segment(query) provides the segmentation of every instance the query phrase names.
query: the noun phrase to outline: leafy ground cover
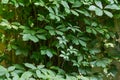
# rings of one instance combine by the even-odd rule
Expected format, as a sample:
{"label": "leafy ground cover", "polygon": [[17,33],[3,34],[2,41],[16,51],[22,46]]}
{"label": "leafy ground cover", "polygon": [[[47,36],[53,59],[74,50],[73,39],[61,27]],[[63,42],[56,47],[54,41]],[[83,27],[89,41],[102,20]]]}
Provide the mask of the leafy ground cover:
{"label": "leafy ground cover", "polygon": [[115,50],[118,45],[118,41],[116,41],[117,34],[115,29],[116,25],[115,23],[115,19],[119,19],[120,15],[119,16],[120,8],[120,2],[116,0],[0,0],[0,57],[1,65],[5,65],[0,67],[0,79],[3,80],[112,80],[117,73],[117,69],[113,63],[113,61],[119,61],[119,50]]}

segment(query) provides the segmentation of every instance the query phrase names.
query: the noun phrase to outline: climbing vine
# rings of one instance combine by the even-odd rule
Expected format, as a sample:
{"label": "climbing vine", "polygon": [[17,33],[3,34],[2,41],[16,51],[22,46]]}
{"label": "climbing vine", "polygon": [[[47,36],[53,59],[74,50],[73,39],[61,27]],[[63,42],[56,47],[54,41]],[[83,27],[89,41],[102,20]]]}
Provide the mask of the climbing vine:
{"label": "climbing vine", "polygon": [[1,0],[0,3],[0,57],[1,65],[3,64],[4,66],[0,66],[0,78],[4,80],[104,80],[108,79],[110,80],[115,77],[117,71],[115,67],[111,66],[114,60],[119,60],[120,55],[112,50],[116,49],[116,37],[115,33],[117,34],[114,29],[115,25],[114,19],[119,18],[120,3],[116,0]]}

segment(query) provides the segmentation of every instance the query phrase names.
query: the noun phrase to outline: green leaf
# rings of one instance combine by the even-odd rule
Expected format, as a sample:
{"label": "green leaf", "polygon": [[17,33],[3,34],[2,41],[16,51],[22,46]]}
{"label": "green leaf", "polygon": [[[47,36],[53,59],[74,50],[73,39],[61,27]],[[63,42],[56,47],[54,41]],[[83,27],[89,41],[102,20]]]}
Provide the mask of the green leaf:
{"label": "green leaf", "polygon": [[56,30],[56,33],[59,35],[63,35],[64,33],[60,31]]}
{"label": "green leaf", "polygon": [[61,3],[64,7],[69,9],[69,6],[67,2],[65,1],[61,1]]}
{"label": "green leaf", "polygon": [[82,14],[88,17],[92,17],[91,16],[88,11],[84,10],[77,10],[79,9],[75,10],[80,13],[81,14]]}
{"label": "green leaf", "polygon": [[59,16],[55,16],[56,20],[59,22],[60,21],[60,17]]}
{"label": "green leaf", "polygon": [[53,57],[53,53],[49,50],[47,50],[46,53],[49,58],[52,58]]}
{"label": "green leaf", "polygon": [[13,72],[10,74],[14,77],[13,78],[12,80],[19,80],[19,75],[17,73]]}
{"label": "green leaf", "polygon": [[51,26],[45,26],[45,29],[50,30],[55,29]]}
{"label": "green leaf", "polygon": [[97,24],[98,23],[94,22],[90,25],[93,26],[97,26]]}
{"label": "green leaf", "polygon": [[90,52],[90,54],[94,54],[95,56],[96,53],[100,53],[102,51],[99,49],[92,49],[88,52]]}
{"label": "green leaf", "polygon": [[23,34],[23,41],[28,41],[29,39],[30,34]]}
{"label": "green leaf", "polygon": [[24,65],[29,68],[34,70],[35,69],[37,68],[32,64],[28,63],[25,63]]}
{"label": "green leaf", "polygon": [[18,48],[18,50],[17,48],[15,53],[17,56],[23,54],[21,55],[27,56],[28,52],[28,50],[26,49],[22,49]]}
{"label": "green leaf", "polygon": [[66,30],[65,25],[59,25],[55,28],[58,30],[63,32],[67,31],[67,28]]}
{"label": "green leaf", "polygon": [[65,8],[66,13],[70,14],[68,13],[70,13],[70,9],[69,8]]}
{"label": "green leaf", "polygon": [[45,17],[43,15],[39,14],[38,15],[37,20],[41,21],[45,20]]}
{"label": "green leaf", "polygon": [[48,74],[47,71],[48,69],[41,69],[41,71],[45,76],[46,74],[46,79]]}
{"label": "green leaf", "polygon": [[105,37],[108,39],[110,39],[110,35],[109,34],[105,34]]}
{"label": "green leaf", "polygon": [[97,6],[91,5],[89,8],[90,11],[95,11],[96,7]]}
{"label": "green leaf", "polygon": [[56,17],[54,14],[50,13],[49,15],[51,20],[52,18],[54,20]]}
{"label": "green leaf", "polygon": [[45,65],[39,65],[38,64],[37,69],[39,69],[39,70],[45,67]]}
{"label": "green leaf", "polygon": [[75,0],[68,0],[68,2],[73,3],[71,4],[75,3]]}
{"label": "green leaf", "polygon": [[29,80],[29,79],[32,75],[32,73],[28,71],[27,71],[23,73],[21,77],[21,80]]}
{"label": "green leaf", "polygon": [[45,5],[44,1],[41,0],[38,2],[33,3],[37,6],[43,6],[41,7],[45,6]]}
{"label": "green leaf", "polygon": [[38,78],[41,78],[41,74],[40,70],[36,70],[36,74]]}
{"label": "green leaf", "polygon": [[99,67],[103,67],[104,69],[109,63],[110,65],[111,60],[106,58],[104,58],[100,60],[97,60],[95,64]]}
{"label": "green leaf", "polygon": [[104,13],[111,18],[113,17],[113,14],[110,12],[106,10],[104,10]]}
{"label": "green leaf", "polygon": [[95,1],[95,3],[99,8],[103,9],[102,2],[100,1]]}
{"label": "green leaf", "polygon": [[23,71],[25,71],[25,69],[22,65],[18,64],[16,64],[14,65],[16,69]]}
{"label": "green leaf", "polygon": [[35,33],[39,33],[37,34],[42,33],[46,33],[46,30],[44,29],[37,29],[39,30]]}
{"label": "green leaf", "polygon": [[8,67],[8,70],[9,72],[15,70],[15,66],[12,66]]}
{"label": "green leaf", "polygon": [[73,39],[72,37],[73,40],[72,41],[75,45],[79,45],[79,39],[75,38]]}
{"label": "green leaf", "polygon": [[51,14],[55,14],[52,8],[50,6],[48,9]]}
{"label": "green leaf", "polygon": [[46,40],[46,36],[43,34],[39,35],[35,35],[40,39],[43,40]]}
{"label": "green leaf", "polygon": [[47,71],[50,76],[55,77],[55,72],[51,71],[52,70],[47,70]]}
{"label": "green leaf", "polygon": [[16,30],[18,30],[18,26],[14,25],[11,25],[11,29],[12,28]]}
{"label": "green leaf", "polygon": [[59,12],[57,7],[54,7],[55,14],[58,15]]}
{"label": "green leaf", "polygon": [[76,80],[78,79],[74,76],[66,75],[66,80]]}
{"label": "green leaf", "polygon": [[116,10],[120,10],[120,7],[115,4],[112,4],[105,6],[105,9],[111,9]]}
{"label": "green leaf", "polygon": [[34,78],[29,78],[29,80],[37,80]]}
{"label": "green leaf", "polygon": [[1,3],[6,4],[10,1],[8,0],[1,0]]}
{"label": "green leaf", "polygon": [[55,30],[49,30],[50,35],[55,35]]}
{"label": "green leaf", "polygon": [[80,64],[83,59],[83,56],[81,55],[77,57],[78,64],[79,62]]}
{"label": "green leaf", "polygon": [[23,33],[28,34],[35,35],[36,32],[33,30],[28,29],[24,29],[23,32]]}
{"label": "green leaf", "polygon": [[6,74],[8,72],[7,69],[0,65],[0,76],[2,76]]}
{"label": "green leaf", "polygon": [[9,80],[10,75],[11,74],[7,73],[5,75]]}
{"label": "green leaf", "polygon": [[65,1],[61,1],[61,3],[65,9],[66,13],[70,13],[70,11],[68,3]]}
{"label": "green leaf", "polygon": [[52,50],[48,49],[44,49],[46,50],[41,50],[41,54],[44,55],[46,55],[50,58],[52,58],[54,53],[53,54]]}
{"label": "green leaf", "polygon": [[72,14],[77,15],[75,16],[79,16],[79,15],[75,10],[71,10]]}
{"label": "green leaf", "polygon": [[75,1],[73,5],[71,6],[74,7],[80,7],[82,4],[83,3],[79,1]]}
{"label": "green leaf", "polygon": [[35,42],[35,43],[39,41],[39,40],[36,36],[32,35],[28,37],[30,38],[29,39],[34,42]]}
{"label": "green leaf", "polygon": [[12,28],[10,23],[7,21],[9,20],[3,19],[2,20],[0,23],[0,26],[6,27],[3,29],[11,29]]}
{"label": "green leaf", "polygon": [[96,15],[101,16],[103,15],[103,10],[101,10],[101,9],[96,7],[95,11]]}
{"label": "green leaf", "polygon": [[36,43],[37,42],[40,40],[34,35],[28,34],[23,34],[23,41],[26,41],[30,40]]}
{"label": "green leaf", "polygon": [[95,29],[92,29],[92,32],[95,36],[97,33]]}
{"label": "green leaf", "polygon": [[102,16],[103,14],[103,10],[93,5],[92,4],[89,8],[90,11],[95,11],[95,14],[99,16]]}
{"label": "green leaf", "polygon": [[91,33],[92,33],[92,31],[88,26],[86,29],[86,32]]}
{"label": "green leaf", "polygon": [[85,44],[87,43],[81,40],[79,40],[79,42],[82,46],[86,47],[87,44]]}
{"label": "green leaf", "polygon": [[88,77],[80,76],[80,79],[85,80],[90,80]]}
{"label": "green leaf", "polygon": [[104,34],[104,31],[100,29],[99,31],[97,28],[97,30],[100,34]]}

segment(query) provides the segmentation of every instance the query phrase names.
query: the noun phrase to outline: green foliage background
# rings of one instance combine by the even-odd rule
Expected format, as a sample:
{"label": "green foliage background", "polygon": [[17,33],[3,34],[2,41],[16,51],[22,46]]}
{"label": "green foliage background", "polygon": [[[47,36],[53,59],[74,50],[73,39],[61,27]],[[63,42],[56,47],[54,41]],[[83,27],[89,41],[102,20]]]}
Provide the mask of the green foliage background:
{"label": "green foliage background", "polygon": [[[111,65],[114,60],[119,60],[119,54],[111,49],[115,49],[116,44],[115,43],[115,19],[119,18],[120,6],[119,1],[115,0],[0,0],[0,34],[1,44],[4,44],[5,48],[0,48],[1,58],[1,62],[4,61],[4,67],[0,66],[0,73],[1,79],[6,80],[102,80],[107,79],[111,80],[116,74],[116,68],[112,65]],[[5,66],[8,67],[9,68],[5,68]]]}

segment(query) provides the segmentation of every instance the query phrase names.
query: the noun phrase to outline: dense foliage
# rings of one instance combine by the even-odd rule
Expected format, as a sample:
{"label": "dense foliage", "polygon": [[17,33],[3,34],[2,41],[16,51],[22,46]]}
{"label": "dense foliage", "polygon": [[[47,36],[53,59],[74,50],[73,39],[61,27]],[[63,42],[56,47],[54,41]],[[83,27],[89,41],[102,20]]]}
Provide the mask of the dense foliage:
{"label": "dense foliage", "polygon": [[115,34],[114,36],[115,31],[113,30],[115,25],[114,20],[116,17],[119,18],[120,3],[116,0],[1,0],[0,5],[0,41],[1,39],[0,46],[0,60],[4,67],[0,66],[0,78],[4,80],[100,80],[107,79],[111,80],[115,76],[117,71],[115,67],[111,65],[114,60],[118,60],[120,55],[118,53],[114,54],[114,51],[109,51],[115,46]]}

